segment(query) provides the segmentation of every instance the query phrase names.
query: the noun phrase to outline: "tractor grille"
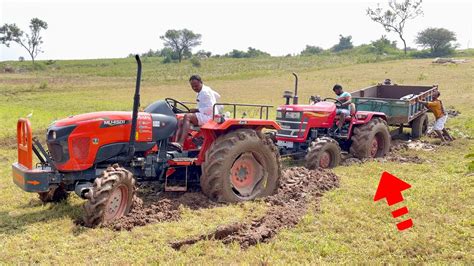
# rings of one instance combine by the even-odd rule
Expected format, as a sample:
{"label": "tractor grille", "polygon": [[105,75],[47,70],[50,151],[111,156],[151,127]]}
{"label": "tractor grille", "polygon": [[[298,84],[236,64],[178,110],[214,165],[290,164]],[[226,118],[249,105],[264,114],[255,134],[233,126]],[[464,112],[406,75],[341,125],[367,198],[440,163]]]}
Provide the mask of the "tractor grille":
{"label": "tractor grille", "polygon": [[72,152],[73,158],[77,159],[78,160],[84,160],[88,157],[89,151],[90,138],[88,137],[80,137],[72,140]]}
{"label": "tractor grille", "polygon": [[[60,163],[67,161],[68,158],[67,153],[65,153],[64,154],[62,145],[58,143],[48,143],[48,148],[53,160],[54,161]],[[66,148],[67,150],[67,145]]]}
{"label": "tractor grille", "polygon": [[276,135],[282,137],[293,137],[291,138],[303,137],[306,129],[307,123],[307,121],[301,122],[302,121],[280,120],[275,120],[281,125],[282,129],[278,131]]}

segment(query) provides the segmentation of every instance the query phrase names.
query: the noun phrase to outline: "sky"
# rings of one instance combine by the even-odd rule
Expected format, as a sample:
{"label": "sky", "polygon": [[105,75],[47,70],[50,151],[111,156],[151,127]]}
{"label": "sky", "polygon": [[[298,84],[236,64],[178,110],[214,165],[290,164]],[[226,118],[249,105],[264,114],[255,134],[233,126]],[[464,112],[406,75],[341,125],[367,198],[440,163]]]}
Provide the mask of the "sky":
{"label": "sky", "polygon": [[[298,1],[282,0],[227,0],[190,1],[186,0],[125,1],[121,0],[48,1],[32,0],[0,0],[0,25],[14,23],[27,32],[29,23],[34,16],[48,22],[48,29],[42,32],[44,53],[38,55],[37,59],[62,59],[117,58],[124,57],[131,53],[140,53],[163,48],[163,43],[159,37],[169,29],[181,29],[186,28],[202,35],[202,44],[192,51],[203,49],[214,54],[224,54],[234,49],[245,50],[249,47],[260,49],[276,56],[300,53],[308,44],[329,48],[338,42],[339,34],[352,36],[354,45],[368,43],[385,35],[392,40],[397,40],[400,48],[402,44],[395,33],[386,33],[382,26],[370,20],[366,15],[367,7],[385,6],[388,0],[371,1],[327,0]],[[455,32],[461,49],[474,47],[474,17],[474,5],[472,0],[457,0],[451,1],[423,0],[424,15],[406,23],[405,34],[408,47],[417,47],[414,41],[417,33],[429,27],[442,27]],[[8,48],[0,44],[0,61],[16,60],[21,56],[29,58],[25,49],[13,43]]]}

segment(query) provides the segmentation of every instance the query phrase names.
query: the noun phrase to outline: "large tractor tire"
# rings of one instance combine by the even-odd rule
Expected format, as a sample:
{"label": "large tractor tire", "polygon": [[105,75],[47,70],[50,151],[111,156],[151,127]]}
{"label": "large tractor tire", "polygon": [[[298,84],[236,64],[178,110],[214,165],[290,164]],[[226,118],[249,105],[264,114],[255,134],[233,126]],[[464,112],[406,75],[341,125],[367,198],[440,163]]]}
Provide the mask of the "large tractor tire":
{"label": "large tractor tire", "polygon": [[341,150],[338,142],[331,138],[327,137],[323,137],[317,139],[311,143],[305,158],[305,167],[311,170],[319,168],[333,168],[339,165],[341,160]]}
{"label": "large tractor tire", "polygon": [[414,120],[413,121],[411,125],[411,136],[413,139],[417,139],[425,135],[428,128],[428,115],[425,113],[418,117]]}
{"label": "large tractor tire", "polygon": [[390,146],[391,138],[388,126],[385,120],[378,118],[374,118],[366,124],[361,125],[354,128],[353,134],[351,138],[352,142],[350,149],[350,153],[355,157],[360,159],[367,158],[383,157],[389,152]]}
{"label": "large tractor tire", "polygon": [[42,192],[38,193],[39,199],[44,203],[54,202],[55,203],[63,201],[67,199],[69,195],[69,193],[61,186],[57,186],[52,188],[47,192]]}
{"label": "large tractor tire", "polygon": [[116,164],[106,169],[101,176],[95,179],[93,186],[85,195],[85,198],[89,200],[84,204],[84,221],[86,226],[91,227],[117,219],[129,213],[132,205],[136,189],[135,184],[135,180],[132,173]]}
{"label": "large tractor tire", "polygon": [[202,191],[212,200],[220,202],[237,202],[249,200],[274,194],[278,188],[281,174],[281,169],[280,156],[276,147],[270,138],[261,133],[251,129],[239,129],[220,136],[217,139],[206,152],[206,159],[202,166],[203,172],[200,181]]}

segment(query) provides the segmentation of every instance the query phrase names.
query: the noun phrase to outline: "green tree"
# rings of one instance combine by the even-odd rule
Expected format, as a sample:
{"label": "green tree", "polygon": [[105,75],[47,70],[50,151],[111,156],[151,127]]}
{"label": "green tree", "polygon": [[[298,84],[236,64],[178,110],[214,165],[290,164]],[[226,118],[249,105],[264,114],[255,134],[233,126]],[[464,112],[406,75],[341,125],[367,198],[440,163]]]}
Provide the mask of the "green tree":
{"label": "green tree", "polygon": [[344,37],[346,36],[339,35],[339,43],[335,45],[331,48],[333,51],[337,52],[348,49],[352,49],[353,47],[352,40],[352,36],[349,36],[351,35]]}
{"label": "green tree", "polygon": [[320,47],[316,46],[306,45],[305,49],[299,53],[303,56],[306,56],[311,55],[318,54],[324,51],[324,49]]}
{"label": "green tree", "polygon": [[15,24],[4,24],[0,29],[0,42],[8,47],[9,47],[10,43],[14,42],[20,45],[27,50],[32,60],[33,65],[36,57],[39,53],[43,52],[40,47],[43,42],[42,38],[40,34],[42,29],[46,30],[48,28],[48,24],[44,21],[37,18],[33,18],[30,22],[30,34],[24,32]]}
{"label": "green tree", "polygon": [[246,55],[246,57],[251,58],[257,57],[261,57],[270,56],[270,54],[268,53],[255,48],[250,47],[249,46]]}
{"label": "green tree", "polygon": [[371,52],[378,54],[380,54],[389,53],[397,50],[396,43],[396,41],[391,41],[388,39],[387,39],[385,35],[382,35],[380,39],[371,42]]}
{"label": "green tree", "polygon": [[171,48],[176,55],[179,62],[182,62],[183,57],[190,56],[192,48],[197,46],[201,44],[201,34],[194,33],[190,30],[186,29],[180,30],[168,30],[164,35],[159,37],[164,41],[165,47]]}
{"label": "green tree", "polygon": [[407,51],[406,41],[404,37],[404,31],[405,25],[407,21],[415,18],[418,16],[423,14],[421,7],[422,0],[404,0],[399,3],[395,0],[388,0],[388,8],[385,10],[378,5],[377,8],[373,9],[369,7],[367,10],[367,14],[370,18],[372,20],[382,25],[387,32],[394,32],[398,34],[403,43],[404,47],[404,52],[406,55]]}
{"label": "green tree", "polygon": [[448,54],[452,51],[453,47],[451,44],[452,41],[456,41],[456,37],[455,33],[446,29],[442,28],[428,28],[420,32],[419,32],[416,38],[416,43],[426,48],[430,48],[430,51],[433,56],[440,56]]}

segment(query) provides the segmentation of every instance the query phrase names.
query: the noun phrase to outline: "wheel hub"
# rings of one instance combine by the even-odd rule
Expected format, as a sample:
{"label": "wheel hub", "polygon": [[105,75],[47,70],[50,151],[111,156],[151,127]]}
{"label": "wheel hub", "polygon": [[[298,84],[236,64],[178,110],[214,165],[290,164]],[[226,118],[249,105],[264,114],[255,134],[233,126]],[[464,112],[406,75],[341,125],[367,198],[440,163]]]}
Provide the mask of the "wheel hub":
{"label": "wheel hub", "polygon": [[370,152],[370,157],[374,158],[375,157],[376,157],[378,152],[381,147],[382,149],[381,144],[382,143],[380,137],[381,136],[376,135],[373,139],[371,143]]}
{"label": "wheel hub", "polygon": [[263,178],[263,168],[260,164],[250,152],[246,153],[243,153],[234,163],[231,169],[231,183],[234,189],[238,192],[239,196],[246,197],[250,196],[255,193],[255,189]]}
{"label": "wheel hub", "polygon": [[128,199],[128,191],[126,186],[125,185],[121,185],[119,186],[113,190],[105,207],[105,216],[103,220],[108,221],[122,217],[124,214]]}
{"label": "wheel hub", "polygon": [[330,165],[332,160],[331,161],[331,156],[328,151],[324,151],[321,155],[319,161],[319,166],[322,168],[329,168]]}

